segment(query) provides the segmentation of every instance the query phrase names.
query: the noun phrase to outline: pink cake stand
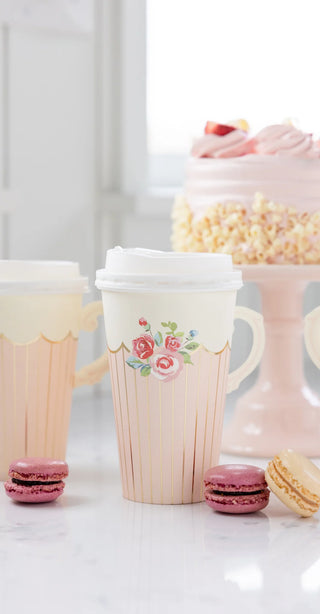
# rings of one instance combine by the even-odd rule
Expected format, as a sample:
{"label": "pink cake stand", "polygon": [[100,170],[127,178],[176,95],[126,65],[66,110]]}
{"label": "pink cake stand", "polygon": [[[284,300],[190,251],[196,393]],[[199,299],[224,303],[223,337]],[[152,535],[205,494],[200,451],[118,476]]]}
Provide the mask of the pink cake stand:
{"label": "pink cake stand", "polygon": [[[255,386],[238,401],[232,418],[224,433],[222,450],[229,453],[250,456],[271,457],[283,448],[292,448],[308,456],[320,457],[320,400],[306,383],[303,372],[303,329],[302,304],[303,294],[308,282],[320,280],[320,265],[248,265],[241,267],[244,281],[256,282],[261,293],[266,339],[265,351],[260,366],[259,378]],[[320,367],[320,308],[317,308],[306,317],[305,335],[308,352],[316,365]]]}

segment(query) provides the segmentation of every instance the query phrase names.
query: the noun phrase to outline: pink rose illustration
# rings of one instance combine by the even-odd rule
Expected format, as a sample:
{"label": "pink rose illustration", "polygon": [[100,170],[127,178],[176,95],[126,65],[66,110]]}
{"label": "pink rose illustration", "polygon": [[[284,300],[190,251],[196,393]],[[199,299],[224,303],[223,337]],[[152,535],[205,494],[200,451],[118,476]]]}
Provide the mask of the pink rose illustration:
{"label": "pink rose illustration", "polygon": [[165,347],[173,352],[178,350],[181,346],[181,342],[179,338],[172,335],[167,335],[166,339],[165,340]]}
{"label": "pink rose illustration", "polygon": [[174,353],[167,349],[162,348],[155,351],[155,352],[150,360],[151,372],[155,377],[164,382],[170,381],[178,376],[182,369],[184,364],[184,359],[182,355],[177,352]]}
{"label": "pink rose illustration", "polygon": [[145,334],[140,337],[132,341],[133,348],[132,350],[132,354],[142,360],[144,360],[152,356],[155,343],[153,338],[150,334]]}
{"label": "pink rose illustration", "polygon": [[162,382],[167,382],[172,380],[178,376],[185,365],[193,365],[192,358],[192,353],[198,349],[200,344],[193,339],[198,335],[198,330],[192,329],[186,333],[179,331],[177,323],[173,321],[161,322],[161,328],[152,332],[151,325],[142,315],[138,321],[140,326],[144,327],[144,333],[132,341],[132,351],[126,360],[126,364],[133,369],[143,377],[148,377],[152,375]]}

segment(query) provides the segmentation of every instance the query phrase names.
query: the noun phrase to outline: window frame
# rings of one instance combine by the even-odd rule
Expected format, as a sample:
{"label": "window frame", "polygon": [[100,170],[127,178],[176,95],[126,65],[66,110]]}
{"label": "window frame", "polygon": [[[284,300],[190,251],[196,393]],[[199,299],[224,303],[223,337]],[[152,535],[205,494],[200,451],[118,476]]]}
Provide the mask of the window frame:
{"label": "window frame", "polygon": [[110,215],[109,222],[116,217],[133,213],[138,216],[157,217],[169,217],[174,197],[178,189],[175,185],[169,186],[165,179],[161,185],[148,185],[147,116],[146,70],[147,66],[146,50],[147,42],[147,0],[96,0],[96,106],[96,145],[98,196],[98,209]]}

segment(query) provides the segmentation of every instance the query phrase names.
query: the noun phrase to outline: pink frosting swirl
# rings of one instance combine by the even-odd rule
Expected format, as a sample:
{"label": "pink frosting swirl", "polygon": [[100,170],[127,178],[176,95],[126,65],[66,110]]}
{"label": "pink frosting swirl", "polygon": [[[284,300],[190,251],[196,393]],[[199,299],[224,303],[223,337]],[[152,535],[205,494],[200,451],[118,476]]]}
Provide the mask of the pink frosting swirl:
{"label": "pink frosting swirl", "polygon": [[237,129],[222,136],[215,134],[206,134],[195,141],[191,151],[191,155],[197,158],[229,158],[242,156],[251,152],[252,148],[251,143],[246,132]]}
{"label": "pink frosting swirl", "polygon": [[308,158],[320,158],[320,146],[313,140],[312,135],[303,132],[291,125],[272,125],[265,128],[258,133],[254,140],[254,152],[263,155],[275,155],[291,157]]}

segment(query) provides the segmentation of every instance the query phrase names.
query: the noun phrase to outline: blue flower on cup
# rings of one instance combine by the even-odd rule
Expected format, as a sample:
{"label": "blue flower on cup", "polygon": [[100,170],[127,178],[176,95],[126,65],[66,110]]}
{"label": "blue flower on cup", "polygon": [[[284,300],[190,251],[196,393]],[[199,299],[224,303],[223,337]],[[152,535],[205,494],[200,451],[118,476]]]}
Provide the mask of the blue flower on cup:
{"label": "blue flower on cup", "polygon": [[189,332],[189,336],[191,337],[195,337],[196,336],[199,334],[197,330],[190,330]]}

